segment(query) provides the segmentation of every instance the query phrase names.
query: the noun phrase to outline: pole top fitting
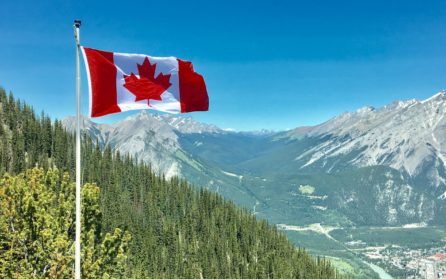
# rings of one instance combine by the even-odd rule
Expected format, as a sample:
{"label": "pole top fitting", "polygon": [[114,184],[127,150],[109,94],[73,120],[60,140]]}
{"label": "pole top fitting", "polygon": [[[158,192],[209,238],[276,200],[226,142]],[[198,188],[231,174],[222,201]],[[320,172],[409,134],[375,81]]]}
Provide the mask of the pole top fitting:
{"label": "pole top fitting", "polygon": [[74,25],[77,29],[78,28],[81,26],[81,20],[76,19],[75,21],[74,19]]}

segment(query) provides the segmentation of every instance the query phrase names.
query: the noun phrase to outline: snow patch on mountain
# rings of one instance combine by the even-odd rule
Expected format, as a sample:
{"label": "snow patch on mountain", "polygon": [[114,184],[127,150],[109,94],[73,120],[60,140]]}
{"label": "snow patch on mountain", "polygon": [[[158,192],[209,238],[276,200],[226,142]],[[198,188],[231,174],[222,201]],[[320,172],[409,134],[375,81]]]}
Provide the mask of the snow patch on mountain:
{"label": "snow patch on mountain", "polygon": [[[385,165],[393,168],[407,171],[412,176],[416,175],[423,171],[423,165],[436,161],[437,165],[446,165],[446,117],[446,92],[443,91],[424,101],[411,100],[405,101],[398,101],[378,109],[371,107],[363,107],[354,112],[348,112],[334,118],[318,126],[298,128],[287,133],[289,139],[299,139],[303,137],[316,137],[329,136],[329,139],[312,146],[296,157],[296,161],[304,161],[300,168],[305,168],[319,162],[328,167],[328,160],[352,154],[349,158],[349,165],[360,167],[378,165]],[[434,172],[431,176],[437,185],[446,182],[445,178]],[[332,170],[337,166],[331,166]]]}
{"label": "snow patch on mountain", "polygon": [[197,134],[208,133],[223,133],[224,131],[218,127],[214,125],[202,123],[197,121],[190,117],[177,116],[171,115],[159,115],[155,116],[161,121],[166,123],[176,130],[184,134],[199,133]]}
{"label": "snow patch on mountain", "polygon": [[242,175],[238,175],[230,172],[222,171],[222,173],[228,176],[234,177],[238,178],[240,182],[242,182],[240,181],[244,178],[243,177]]}

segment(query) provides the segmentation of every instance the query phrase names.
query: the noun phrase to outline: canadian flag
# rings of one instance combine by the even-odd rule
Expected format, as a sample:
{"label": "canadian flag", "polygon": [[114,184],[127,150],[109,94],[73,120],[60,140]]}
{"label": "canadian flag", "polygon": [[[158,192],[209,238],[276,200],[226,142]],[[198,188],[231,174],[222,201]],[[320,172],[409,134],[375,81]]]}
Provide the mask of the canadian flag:
{"label": "canadian flag", "polygon": [[170,113],[182,113],[196,111],[207,111],[209,102],[205,83],[203,77],[194,71],[192,63],[173,57],[155,57],[146,55],[109,52],[90,48],[82,47],[83,54],[87,72],[90,96],[90,117],[98,117],[123,111],[139,109],[152,109]]}

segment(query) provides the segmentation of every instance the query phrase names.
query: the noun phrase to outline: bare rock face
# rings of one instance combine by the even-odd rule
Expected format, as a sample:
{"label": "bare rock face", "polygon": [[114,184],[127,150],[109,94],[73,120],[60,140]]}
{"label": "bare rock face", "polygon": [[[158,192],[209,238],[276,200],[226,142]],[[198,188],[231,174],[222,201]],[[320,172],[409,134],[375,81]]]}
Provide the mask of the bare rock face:
{"label": "bare rock face", "polygon": [[[86,117],[82,117],[81,130],[96,140],[102,146],[108,145],[122,154],[128,154],[139,160],[150,163],[154,171],[163,174],[168,178],[182,175],[181,169],[184,158],[179,158],[182,153],[181,147],[178,141],[178,133],[188,134],[189,133],[218,133],[223,131],[214,126],[197,122],[191,118],[177,117],[166,115],[151,114],[143,110],[137,114],[124,119],[112,125],[94,123]],[[68,117],[61,122],[68,131],[74,132],[75,128],[75,117]]]}

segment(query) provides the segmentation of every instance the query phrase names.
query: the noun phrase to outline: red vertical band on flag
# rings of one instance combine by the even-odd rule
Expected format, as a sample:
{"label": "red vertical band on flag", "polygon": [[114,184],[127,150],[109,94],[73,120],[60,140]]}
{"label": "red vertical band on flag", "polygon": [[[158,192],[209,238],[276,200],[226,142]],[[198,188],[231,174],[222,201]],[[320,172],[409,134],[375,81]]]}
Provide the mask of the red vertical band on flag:
{"label": "red vertical band on flag", "polygon": [[97,117],[112,113],[120,112],[121,110],[117,103],[117,95],[116,80],[117,70],[114,64],[113,53],[84,47],[84,52],[87,65],[87,71],[89,74],[91,101],[91,117]]}
{"label": "red vertical band on flag", "polygon": [[209,100],[204,80],[202,76],[194,71],[192,63],[190,62],[179,59],[177,59],[179,68],[179,84],[180,98],[181,112],[202,111],[207,111],[209,106]]}

